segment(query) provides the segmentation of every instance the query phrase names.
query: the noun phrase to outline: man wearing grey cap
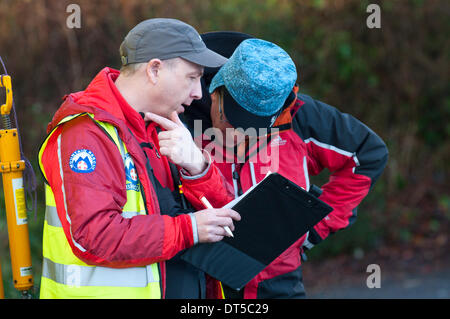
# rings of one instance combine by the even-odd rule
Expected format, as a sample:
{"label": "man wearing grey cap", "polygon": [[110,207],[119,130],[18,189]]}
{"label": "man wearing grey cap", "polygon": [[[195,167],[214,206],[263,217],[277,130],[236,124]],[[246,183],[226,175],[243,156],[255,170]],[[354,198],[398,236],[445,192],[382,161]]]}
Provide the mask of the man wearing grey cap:
{"label": "man wearing grey cap", "polygon": [[[122,66],[121,72],[107,67],[100,71],[85,90],[67,95],[47,128],[48,135],[39,151],[39,163],[46,182],[46,220],[44,226],[43,251],[44,259],[40,298],[164,298],[166,293],[166,261],[182,250],[201,242],[217,242],[227,235],[224,226],[234,229],[233,220],[240,220],[239,214],[229,209],[208,209],[196,212],[182,209],[171,194],[178,185],[173,185],[171,171],[174,163],[183,169],[183,178],[191,184],[204,189],[204,193],[213,196],[221,181],[219,172],[195,145],[188,130],[181,124],[178,115],[194,100],[202,97],[200,82],[204,67],[219,67],[227,60],[208,49],[195,29],[180,21],[172,19],[150,19],[140,23],[128,33],[120,47]],[[151,121],[152,115],[170,119],[171,126],[158,136],[159,125]],[[180,279],[180,294],[184,284]],[[165,156],[170,154],[171,162]]]}

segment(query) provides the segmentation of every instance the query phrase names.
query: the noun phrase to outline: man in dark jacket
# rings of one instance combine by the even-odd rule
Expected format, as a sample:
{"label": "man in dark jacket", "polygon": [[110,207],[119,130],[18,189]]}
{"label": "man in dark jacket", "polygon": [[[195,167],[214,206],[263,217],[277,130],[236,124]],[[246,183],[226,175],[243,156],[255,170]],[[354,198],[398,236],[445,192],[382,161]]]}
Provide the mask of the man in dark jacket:
{"label": "man in dark jacket", "polygon": [[[216,134],[213,143],[220,146],[211,148],[211,140],[202,137],[202,146],[216,151],[211,155],[231,190],[230,200],[241,194],[263,178],[268,170],[277,171],[307,190],[311,188],[308,175],[317,175],[326,167],[331,173],[330,179],[322,188],[321,199],[335,209],[251,281],[238,293],[224,287],[225,298],[300,298],[304,296],[300,256],[305,249],[310,249],[334,232],[346,228],[355,221],[357,208],[380,176],[387,162],[388,152],[385,144],[372,130],[352,116],[340,112],[335,108],[299,92],[295,82],[280,80],[293,70],[286,69],[281,73],[277,73],[269,68],[277,68],[276,61],[264,61],[266,68],[256,58],[252,59],[250,52],[258,50],[262,61],[269,55],[266,44],[262,45],[259,39],[254,47],[248,35],[230,32],[218,32],[202,35],[209,48],[231,58],[223,67],[206,69],[203,78],[204,93],[209,90],[212,94],[205,94],[202,100],[195,102],[184,114],[185,123],[195,133],[194,119],[202,119],[202,133],[206,133],[211,126],[224,134]],[[248,141],[255,141],[255,137],[246,137],[232,129],[244,127],[279,129],[277,133],[257,138],[255,143],[249,146]],[[270,110],[266,109],[268,98],[260,90],[269,90],[281,83],[287,87],[278,88],[279,100]],[[202,192],[191,186],[185,194],[195,204]],[[260,153],[268,154],[277,153],[276,161],[261,160]],[[286,64],[290,60],[281,53]],[[254,98],[247,96],[254,91]],[[280,59],[278,54],[272,59]],[[258,66],[262,70],[254,72]],[[271,91],[270,97],[277,93]],[[216,136],[224,136],[222,140]]]}

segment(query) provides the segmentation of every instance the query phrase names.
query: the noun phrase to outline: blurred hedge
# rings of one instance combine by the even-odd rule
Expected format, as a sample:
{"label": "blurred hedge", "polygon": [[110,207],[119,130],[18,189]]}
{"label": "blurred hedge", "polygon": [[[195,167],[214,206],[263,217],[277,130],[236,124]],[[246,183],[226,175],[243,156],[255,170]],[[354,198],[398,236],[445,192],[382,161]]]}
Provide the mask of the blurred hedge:
{"label": "blurred hedge", "polygon": [[[25,153],[32,160],[38,172],[35,160],[38,148],[45,134],[45,126],[59,105],[64,94],[83,89],[103,66],[119,67],[118,48],[127,31],[143,19],[154,17],[174,17],[189,23],[202,32],[225,30],[241,31],[277,43],[288,51],[296,62],[299,72],[299,81],[302,91],[355,116],[368,125],[386,141],[390,154],[388,166],[373,191],[360,207],[360,218],[352,229],[344,232],[335,243],[325,244],[318,254],[326,255],[349,251],[357,247],[378,248],[384,245],[406,244],[419,246],[424,243],[431,244],[437,238],[446,245],[448,239],[437,236],[449,233],[450,207],[449,163],[450,159],[449,34],[450,1],[444,0],[417,1],[296,0],[226,1],[178,0],[48,1],[2,0],[0,4],[0,52],[13,79],[14,93]],[[372,1],[381,5],[381,29],[369,29],[366,25],[366,7]],[[81,29],[66,28],[66,6],[75,2],[81,6]],[[6,241],[4,222],[0,224],[0,240]],[[43,215],[43,193],[39,192],[40,207],[39,216]],[[39,224],[34,232],[32,238],[40,238]]]}

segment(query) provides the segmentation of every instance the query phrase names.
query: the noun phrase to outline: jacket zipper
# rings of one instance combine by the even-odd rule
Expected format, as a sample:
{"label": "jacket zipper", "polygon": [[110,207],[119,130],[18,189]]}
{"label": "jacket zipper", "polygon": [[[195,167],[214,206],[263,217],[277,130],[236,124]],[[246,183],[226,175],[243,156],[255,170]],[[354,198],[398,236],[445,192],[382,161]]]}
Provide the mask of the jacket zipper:
{"label": "jacket zipper", "polygon": [[[233,183],[235,194],[235,198],[236,198],[243,194],[243,193],[240,180],[240,171],[242,167],[242,164],[237,164],[233,163],[232,166],[232,175]],[[237,166],[237,170],[236,168]]]}

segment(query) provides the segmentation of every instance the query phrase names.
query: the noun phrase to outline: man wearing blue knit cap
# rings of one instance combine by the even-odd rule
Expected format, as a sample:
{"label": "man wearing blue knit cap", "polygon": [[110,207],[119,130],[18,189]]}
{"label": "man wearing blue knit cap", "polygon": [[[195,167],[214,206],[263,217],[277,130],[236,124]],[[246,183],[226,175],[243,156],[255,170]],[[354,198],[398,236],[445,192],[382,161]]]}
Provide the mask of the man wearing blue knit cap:
{"label": "man wearing blue knit cap", "polygon": [[[258,39],[247,39],[238,46],[228,61],[217,73],[212,80],[209,89],[211,96],[211,117],[213,128],[214,142],[218,147],[212,148],[211,155],[229,185],[233,185],[232,199],[240,195],[253,185],[262,180],[269,171],[279,173],[306,189],[308,184],[304,170],[292,169],[296,167],[295,163],[302,163],[306,157],[306,147],[302,140],[291,130],[279,132],[279,128],[273,128],[277,120],[285,117],[284,110],[288,110],[285,103],[295,86],[297,79],[296,67],[289,55],[281,48],[273,43]],[[273,298],[277,297],[292,298],[304,298],[304,291],[301,279],[301,274],[298,270],[300,257],[299,250],[304,240],[304,236],[298,240],[251,281],[239,293],[224,285],[223,287],[225,298]],[[263,290],[258,288],[264,279],[269,279],[276,284],[271,284]],[[204,148],[208,148],[206,137],[203,143]],[[232,163],[228,160],[231,155],[235,159]]]}
{"label": "man wearing blue knit cap", "polygon": [[[226,199],[211,204],[218,207],[235,198],[263,179],[268,171],[278,172],[309,192],[314,190],[309,180],[309,175],[317,175],[326,167],[331,173],[329,181],[321,187],[320,199],[333,207],[333,211],[300,238],[238,292],[211,279],[208,285],[211,297],[240,298],[301,298],[305,296],[301,267],[301,257],[306,249],[310,249],[333,233],[351,225],[356,220],[356,208],[365,197],[383,171],[387,161],[387,149],[385,144],[372,130],[352,116],[340,112],[335,108],[299,92],[295,65],[287,53],[275,44],[240,33],[230,32],[212,32],[202,35],[206,47],[230,59],[219,69],[206,69],[203,78],[203,99],[194,102],[185,112],[184,118],[187,125],[201,141],[203,149],[209,151],[216,167],[220,170],[226,183],[226,189],[217,189],[217,193],[223,193]],[[193,203],[201,192],[193,187],[185,187],[185,196]],[[197,119],[202,119],[202,134],[197,134],[195,124]]]}

